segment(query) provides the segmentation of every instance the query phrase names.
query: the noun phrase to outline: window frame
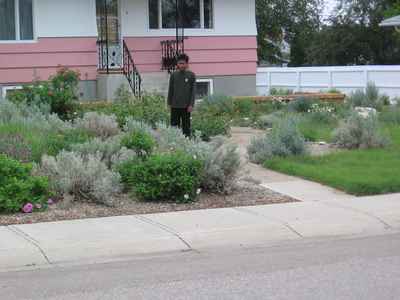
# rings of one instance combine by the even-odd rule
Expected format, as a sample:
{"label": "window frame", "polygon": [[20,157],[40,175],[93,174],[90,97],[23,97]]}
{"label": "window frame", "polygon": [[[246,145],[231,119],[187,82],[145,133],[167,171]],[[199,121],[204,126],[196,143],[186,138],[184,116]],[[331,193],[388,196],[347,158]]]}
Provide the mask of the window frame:
{"label": "window frame", "polygon": [[15,8],[14,17],[15,15],[15,27],[16,39],[14,40],[0,40],[0,44],[17,43],[30,43],[35,42],[37,41],[36,32],[36,0],[32,0],[32,29],[33,35],[32,39],[26,40],[21,40],[20,27],[20,0],[14,0]]}
{"label": "window frame", "polygon": [[[212,96],[214,93],[214,80],[211,78],[197,78],[196,81],[196,83],[208,83],[209,85],[209,95],[207,96]],[[198,98],[195,100],[200,100],[203,98]]]}
{"label": "window frame", "polygon": [[[200,27],[198,28],[183,28],[186,30],[193,30],[197,31],[201,30],[206,31],[214,31],[215,29],[215,0],[212,0],[212,22],[213,26],[210,28],[205,28],[204,9],[204,0],[199,0],[200,12]],[[146,21],[147,25],[147,29],[150,31],[158,31],[162,30],[165,31],[171,31],[176,29],[174,28],[166,28],[162,27],[163,22],[162,15],[162,0],[157,0],[158,2],[158,28],[150,28],[150,15],[149,6],[150,8],[149,1],[151,0],[148,0],[147,3],[146,9],[147,13],[147,19]]]}
{"label": "window frame", "polygon": [[22,90],[23,88],[23,86],[19,85],[15,86],[4,86],[1,88],[2,92],[2,98],[1,98],[3,101],[6,100],[7,96],[7,92],[9,91]]}

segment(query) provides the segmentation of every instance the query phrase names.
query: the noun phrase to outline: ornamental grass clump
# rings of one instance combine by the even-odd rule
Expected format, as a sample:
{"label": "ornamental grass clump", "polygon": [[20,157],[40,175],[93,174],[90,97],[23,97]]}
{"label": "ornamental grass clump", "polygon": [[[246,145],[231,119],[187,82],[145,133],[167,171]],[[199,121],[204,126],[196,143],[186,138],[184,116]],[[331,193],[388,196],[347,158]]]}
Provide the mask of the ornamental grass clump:
{"label": "ornamental grass clump", "polygon": [[22,210],[25,212],[32,212],[36,209],[41,209],[46,207],[48,196],[50,195],[48,179],[42,176],[36,176],[32,175],[32,165],[28,164],[23,164],[0,153],[0,213],[15,213]]}
{"label": "ornamental grass clump", "polygon": [[237,146],[230,144],[226,145],[224,140],[220,139],[219,141],[212,141],[212,150],[205,161],[203,177],[201,183],[202,188],[206,191],[209,192],[221,194],[226,194],[231,192],[237,177],[241,164],[239,152],[237,150]]}
{"label": "ornamental grass clump", "polygon": [[292,155],[300,155],[306,153],[306,146],[304,137],[298,128],[297,121],[292,117],[287,117],[279,122],[271,131],[260,137],[253,138],[247,150],[250,160],[255,163],[262,163],[266,160],[270,159],[275,156],[285,157]]}
{"label": "ornamental grass clump", "polygon": [[254,127],[261,129],[265,129],[272,128],[275,124],[279,123],[282,118],[284,118],[285,114],[285,112],[281,111],[277,111],[266,115],[261,115],[256,121],[254,125]]}
{"label": "ornamental grass clump", "polygon": [[105,163],[110,169],[113,164],[113,157],[117,155],[121,151],[122,145],[121,146],[122,135],[117,135],[104,140],[100,138],[94,138],[84,143],[71,146],[71,150],[74,152],[79,153],[86,157],[89,155],[100,155],[101,161]]}
{"label": "ornamental grass clump", "polygon": [[346,100],[347,104],[352,107],[370,107],[375,109],[379,111],[382,110],[383,106],[389,103],[388,97],[379,93],[379,90],[373,82],[369,82],[367,86],[365,91],[360,89],[352,93]]}
{"label": "ornamental grass clump", "polygon": [[360,148],[364,149],[371,148],[381,148],[387,146],[390,142],[389,138],[380,131],[378,119],[374,116],[370,115],[366,118],[354,112],[350,117],[341,122],[339,126],[334,132],[333,137],[333,141],[341,148],[352,149],[356,149]]}
{"label": "ornamental grass clump", "polygon": [[120,134],[120,129],[115,115],[107,115],[95,112],[89,112],[84,114],[83,118],[75,120],[75,127],[86,131],[91,134],[102,139],[104,139]]}
{"label": "ornamental grass clump", "polygon": [[120,174],[108,169],[106,164],[102,160],[101,155],[97,154],[82,155],[81,153],[63,151],[55,157],[45,155],[37,171],[40,174],[47,176],[50,179],[51,187],[61,195],[68,194],[73,195],[75,199],[81,199],[107,205],[112,205],[112,198],[121,191],[120,178]]}

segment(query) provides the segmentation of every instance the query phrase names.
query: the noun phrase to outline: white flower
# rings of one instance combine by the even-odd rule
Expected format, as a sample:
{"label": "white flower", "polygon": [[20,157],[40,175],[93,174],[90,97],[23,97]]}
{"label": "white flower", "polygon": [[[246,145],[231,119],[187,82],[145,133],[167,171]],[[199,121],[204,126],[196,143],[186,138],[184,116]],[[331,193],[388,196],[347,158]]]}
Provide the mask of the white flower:
{"label": "white flower", "polygon": [[189,198],[190,198],[188,194],[185,194],[184,197],[185,200],[189,200]]}
{"label": "white flower", "polygon": [[195,154],[193,157],[196,161],[197,157]]}
{"label": "white flower", "polygon": [[197,189],[197,194],[198,196],[201,192],[201,189],[199,189],[201,188]]}

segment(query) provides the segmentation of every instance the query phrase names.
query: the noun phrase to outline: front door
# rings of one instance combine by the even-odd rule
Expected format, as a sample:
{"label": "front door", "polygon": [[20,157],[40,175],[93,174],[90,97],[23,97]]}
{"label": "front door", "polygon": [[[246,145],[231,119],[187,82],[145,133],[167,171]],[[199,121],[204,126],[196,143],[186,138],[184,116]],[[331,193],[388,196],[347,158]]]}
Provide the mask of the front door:
{"label": "front door", "polygon": [[96,0],[96,8],[98,32],[99,58],[99,69],[118,69],[122,68],[122,49],[120,33],[120,23],[119,4],[119,0]]}

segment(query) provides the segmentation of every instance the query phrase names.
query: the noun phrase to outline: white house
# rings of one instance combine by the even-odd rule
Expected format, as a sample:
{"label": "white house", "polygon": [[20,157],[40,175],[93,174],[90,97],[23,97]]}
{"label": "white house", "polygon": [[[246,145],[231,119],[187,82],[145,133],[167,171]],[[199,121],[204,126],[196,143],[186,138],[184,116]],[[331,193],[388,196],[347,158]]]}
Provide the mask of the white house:
{"label": "white house", "polygon": [[31,81],[35,78],[46,79],[61,65],[81,71],[81,98],[92,99],[109,97],[116,84],[120,82],[123,73],[125,82],[130,82],[133,89],[138,89],[139,74],[145,89],[164,89],[168,79],[168,70],[173,66],[175,53],[185,51],[191,58],[190,67],[198,76],[198,91],[203,94],[212,92],[230,95],[255,95],[256,89],[257,53],[255,10],[255,0],[59,0],[0,0],[0,97],[4,96],[9,89]]}

